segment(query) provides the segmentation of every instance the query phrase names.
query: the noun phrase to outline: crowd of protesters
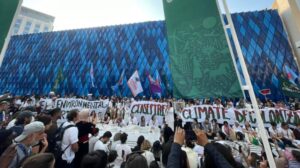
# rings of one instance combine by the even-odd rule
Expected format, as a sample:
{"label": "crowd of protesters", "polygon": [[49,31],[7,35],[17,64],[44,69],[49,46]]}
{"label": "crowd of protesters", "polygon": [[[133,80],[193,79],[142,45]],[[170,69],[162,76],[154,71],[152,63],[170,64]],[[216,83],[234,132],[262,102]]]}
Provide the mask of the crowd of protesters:
{"label": "crowd of protesters", "polygon": [[[149,122],[142,116],[139,120],[131,113],[129,121],[125,121],[122,114],[125,105],[133,99],[112,97],[101,97],[101,99],[109,99],[109,108],[102,118],[87,109],[81,110],[73,109],[64,116],[62,110],[54,107],[54,102],[59,96],[51,92],[48,98],[53,101],[45,105],[41,103],[46,96],[39,97],[30,95],[21,97],[4,94],[0,96],[0,113],[1,117],[0,134],[0,167],[50,168],[54,167],[69,168],[116,168],[120,167],[129,168],[154,168],[158,167],[179,168],[210,168],[214,167],[227,168],[257,167],[264,168],[268,167],[268,163],[258,131],[247,122],[242,125],[236,122],[232,126],[226,122],[219,123],[214,119],[206,119],[202,124],[197,121],[183,123],[179,115],[173,112],[173,124],[166,123],[159,125],[154,115]],[[271,127],[266,129],[277,167],[281,168],[300,168],[300,122],[296,128],[289,128],[288,123],[282,122],[281,124],[271,123]],[[152,143],[142,135],[139,136],[134,147],[127,144],[128,135],[125,131],[114,134],[109,130],[99,130],[98,123],[105,124],[116,124],[120,126],[132,125],[156,127],[161,130],[161,137]],[[242,99],[238,101],[215,99],[185,101],[186,106],[201,104],[208,104],[228,108],[234,106],[238,108],[246,108],[251,105]],[[298,110],[300,106],[295,101],[288,103],[279,102],[275,103],[270,100],[259,102],[260,107],[277,107]],[[150,101],[169,102],[169,110],[174,111],[172,105],[173,99],[150,99]],[[93,96],[89,95],[83,99],[94,100]],[[99,135],[100,131],[105,133]]]}

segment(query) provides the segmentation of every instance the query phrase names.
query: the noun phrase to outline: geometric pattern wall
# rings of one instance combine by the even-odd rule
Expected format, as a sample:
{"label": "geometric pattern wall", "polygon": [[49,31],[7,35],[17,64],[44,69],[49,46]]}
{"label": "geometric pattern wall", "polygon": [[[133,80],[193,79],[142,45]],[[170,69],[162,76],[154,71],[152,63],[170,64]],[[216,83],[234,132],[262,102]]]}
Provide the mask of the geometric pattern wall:
{"label": "geometric pattern wall", "polygon": [[[169,97],[172,93],[173,84],[169,67],[169,61],[168,47],[166,37],[165,21],[150,22],[82,29],[15,36],[12,37],[10,42],[0,70],[0,93],[8,90],[16,95],[22,95],[34,93],[41,95],[47,95],[52,89],[63,95],[73,94],[82,96],[92,92],[95,96],[104,95],[114,95],[131,96],[131,92],[126,83],[126,82],[135,70],[138,70],[144,91],[140,96],[150,96],[149,81],[146,76],[147,72],[154,76],[157,70],[160,76],[163,93],[162,97]],[[257,96],[262,96],[257,92],[261,89],[270,88],[272,92],[271,98],[276,100],[282,99],[284,95],[279,89],[279,84],[278,77],[283,74],[284,66],[288,67],[298,74],[298,69],[293,57],[292,51],[288,41],[287,36],[279,16],[276,10],[258,11],[232,14],[232,18],[251,78]],[[123,70],[125,71],[124,80],[117,93],[110,88],[117,83]],[[94,80],[95,88],[92,87],[90,76],[90,72],[91,66],[93,66],[95,82]],[[240,70],[239,63],[237,59],[237,64]]]}
{"label": "geometric pattern wall", "polygon": [[[124,96],[130,96],[131,92],[126,83],[134,71],[138,70],[144,90],[143,95],[150,96],[149,81],[145,74],[149,73],[154,77],[156,70],[160,74],[161,86],[163,91],[162,96],[166,97],[171,94],[172,83],[171,76],[168,66],[169,62],[166,37],[164,22],[152,22],[112,26],[74,30],[33,34],[29,35],[13,36],[10,43],[1,68],[1,79],[0,92],[8,90],[17,95],[22,95],[30,93],[35,93],[45,95],[54,90],[63,95],[72,93],[76,95],[87,95],[90,91],[96,95],[111,95],[116,94]],[[111,87],[117,83],[123,70],[125,73],[123,83],[115,94]],[[91,65],[93,68],[95,81],[94,82],[95,88],[92,87],[90,73]]]}
{"label": "geometric pattern wall", "polygon": [[[272,94],[267,97],[276,100],[284,100],[285,98],[281,91],[280,86],[279,76],[287,77],[286,69],[290,69],[294,74],[299,75],[299,71],[289,43],[287,34],[284,29],[282,22],[277,10],[262,10],[264,11],[259,11],[240,13],[232,14],[232,17],[236,31],[247,66],[250,77],[257,96],[264,100],[263,95],[259,94],[258,90],[265,89],[271,89]],[[238,62],[238,66],[240,70],[240,65]],[[297,79],[294,81],[298,84]]]}

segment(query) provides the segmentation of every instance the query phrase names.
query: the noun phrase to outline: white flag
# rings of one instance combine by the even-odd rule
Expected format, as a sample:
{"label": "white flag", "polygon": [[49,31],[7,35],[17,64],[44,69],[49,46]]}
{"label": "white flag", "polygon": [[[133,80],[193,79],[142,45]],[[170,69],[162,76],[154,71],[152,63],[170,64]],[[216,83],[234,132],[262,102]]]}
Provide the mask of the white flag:
{"label": "white flag", "polygon": [[143,90],[140,80],[138,73],[138,71],[136,70],[127,82],[128,85],[134,97],[140,93],[144,91]]}

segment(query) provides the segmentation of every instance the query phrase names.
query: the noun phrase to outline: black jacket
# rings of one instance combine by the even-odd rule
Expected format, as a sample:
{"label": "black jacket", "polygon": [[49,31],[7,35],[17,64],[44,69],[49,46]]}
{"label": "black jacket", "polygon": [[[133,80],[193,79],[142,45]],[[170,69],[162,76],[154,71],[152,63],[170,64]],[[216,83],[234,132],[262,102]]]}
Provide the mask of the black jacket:
{"label": "black jacket", "polygon": [[[216,167],[214,168],[232,168],[232,167],[228,162],[215,148],[212,144],[208,143],[204,148],[205,149],[204,152],[208,155],[210,155],[213,159]],[[175,143],[173,143],[171,149],[171,151],[168,158],[167,168],[180,168],[181,163],[180,163],[182,159],[181,158],[181,147],[179,144]]]}

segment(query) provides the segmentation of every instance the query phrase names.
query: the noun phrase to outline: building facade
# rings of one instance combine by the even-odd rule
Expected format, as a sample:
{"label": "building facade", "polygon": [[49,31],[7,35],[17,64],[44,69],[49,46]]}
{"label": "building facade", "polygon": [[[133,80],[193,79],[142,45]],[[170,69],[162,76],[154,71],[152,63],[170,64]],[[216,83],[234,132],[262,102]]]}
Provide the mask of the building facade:
{"label": "building facade", "polygon": [[[73,30],[12,36],[9,46],[0,69],[0,93],[7,90],[16,95],[24,95],[32,93],[44,95],[53,90],[62,95],[74,94],[82,96],[91,93],[95,95],[116,95],[125,97],[132,96],[126,82],[136,69],[138,71],[144,92],[139,96],[151,96],[147,74],[160,78],[163,97],[168,97],[172,95],[173,84],[169,61],[168,42],[166,38],[165,21],[149,22]],[[232,14],[233,21],[254,89],[257,96],[264,100],[264,96],[258,92],[263,89],[270,89],[272,94],[267,97],[275,100],[282,100],[287,97],[282,91],[281,83],[283,78],[299,86],[299,70],[294,58],[287,34],[277,10],[265,10],[259,11],[238,13]],[[123,71],[125,72],[123,80],[116,90],[111,88],[118,82]],[[94,88],[91,79],[91,70],[93,66]],[[236,58],[237,65],[240,70],[239,62]]]}
{"label": "building facade", "polygon": [[53,22],[54,24],[55,17],[49,15],[32,9],[22,6],[18,16],[14,24],[13,30],[12,31],[12,35],[18,35],[34,33],[47,32],[52,31],[54,27],[53,26]]}
{"label": "building facade", "polygon": [[284,24],[284,26],[286,30],[289,37],[289,40],[291,44],[292,49],[298,63],[299,66],[300,64],[300,1],[298,0],[275,0],[272,6],[273,9],[277,9],[280,16]]}

